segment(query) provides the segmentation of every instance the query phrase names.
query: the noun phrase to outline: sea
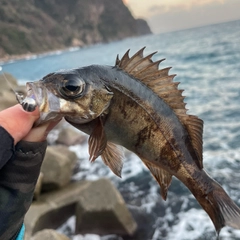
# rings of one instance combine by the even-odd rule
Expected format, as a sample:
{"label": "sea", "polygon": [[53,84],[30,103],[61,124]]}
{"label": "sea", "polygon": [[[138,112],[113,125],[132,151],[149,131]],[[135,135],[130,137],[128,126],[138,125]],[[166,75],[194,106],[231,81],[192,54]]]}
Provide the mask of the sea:
{"label": "sea", "polygon": [[[114,65],[117,54],[121,57],[130,48],[130,56],[146,45],[144,53],[148,54],[158,51],[153,57],[154,60],[165,59],[160,65],[160,69],[171,66],[170,74],[177,74],[174,80],[180,82],[179,88],[184,90],[186,106],[189,114],[196,115],[204,121],[203,147],[204,168],[215,180],[219,182],[235,202],[240,206],[240,20],[218,24],[168,33],[130,38],[106,44],[101,44],[80,48],[74,48],[63,51],[59,51],[41,55],[32,56],[24,60],[12,61],[1,65],[4,72],[9,72],[18,79],[19,83],[23,84],[28,81],[38,80],[47,74],[60,69],[66,69],[80,67],[93,64],[108,65]],[[206,240],[217,239],[214,227],[208,216],[202,209],[187,188],[178,180],[174,177],[169,189],[167,201],[162,200],[157,182],[153,179],[141,160],[133,154],[126,152],[125,161],[121,180],[110,172],[99,158],[93,165],[88,162],[88,156],[87,145],[81,145],[71,146],[70,149],[76,152],[79,158],[80,170],[73,175],[73,181],[78,181],[83,179],[96,180],[102,177],[108,177],[120,191],[139,227],[134,237],[118,236],[114,235],[106,236],[100,236],[92,234],[80,235],[74,235],[75,216],[72,217],[57,230],[64,233],[74,240]],[[235,240],[240,239],[240,231],[225,226],[220,233],[220,240]]]}

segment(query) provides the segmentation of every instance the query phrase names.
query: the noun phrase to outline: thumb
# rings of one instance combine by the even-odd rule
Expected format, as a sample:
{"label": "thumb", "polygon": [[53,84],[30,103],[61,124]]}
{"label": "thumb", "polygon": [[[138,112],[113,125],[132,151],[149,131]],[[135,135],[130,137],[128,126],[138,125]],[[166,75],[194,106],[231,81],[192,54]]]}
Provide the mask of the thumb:
{"label": "thumb", "polygon": [[15,144],[28,134],[34,123],[39,117],[39,113],[38,109],[32,112],[27,112],[23,110],[21,105],[19,104],[18,104],[14,106],[6,109],[0,112],[0,124],[14,139]]}

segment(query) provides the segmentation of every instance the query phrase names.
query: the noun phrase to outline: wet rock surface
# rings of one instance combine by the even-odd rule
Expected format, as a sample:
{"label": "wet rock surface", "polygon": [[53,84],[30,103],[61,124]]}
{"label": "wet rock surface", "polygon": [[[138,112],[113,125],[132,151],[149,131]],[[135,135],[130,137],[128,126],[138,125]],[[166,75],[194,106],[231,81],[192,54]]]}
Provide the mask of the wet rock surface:
{"label": "wet rock surface", "polygon": [[65,127],[67,128],[62,128],[59,133],[57,140],[56,138],[56,143],[58,144],[62,144],[66,146],[74,146],[72,145],[80,144],[84,143],[87,139],[88,138],[84,135],[79,133],[81,132],[75,130],[71,127]]}
{"label": "wet rock surface", "polygon": [[69,150],[66,146],[62,145],[57,145],[53,146],[48,146],[44,160],[41,169],[42,174],[43,172],[42,186],[42,190],[44,191],[48,191],[54,189],[60,188],[66,186],[71,180],[72,172],[74,167],[76,163],[77,157],[75,153]]}
{"label": "wet rock surface", "polygon": [[79,198],[76,209],[76,233],[93,233],[101,235],[113,234],[126,235],[131,235],[136,231],[137,226],[129,211],[126,206],[124,201],[122,197],[118,191],[109,180],[105,179],[101,179],[94,182],[86,189],[82,192]]}
{"label": "wet rock surface", "polygon": [[25,220],[25,224],[27,233],[31,235],[37,232],[46,228],[56,228],[66,221],[70,216],[74,214],[75,208],[75,204],[78,200],[78,199],[81,194],[81,192],[91,184],[89,181],[81,181],[83,182],[74,183],[70,184],[64,188],[47,193],[43,194],[39,197],[38,201],[33,202],[29,210],[26,215]]}
{"label": "wet rock surface", "polygon": [[123,235],[132,235],[137,227],[136,223],[128,209],[123,199],[118,191],[108,179],[101,179],[97,181],[83,181],[72,183],[61,189],[42,194],[31,206],[25,217],[25,223],[27,236],[30,236],[46,228],[51,228],[53,229],[58,227],[66,221],[71,215],[76,215],[76,232],[87,233],[97,233],[102,235],[111,233]]}

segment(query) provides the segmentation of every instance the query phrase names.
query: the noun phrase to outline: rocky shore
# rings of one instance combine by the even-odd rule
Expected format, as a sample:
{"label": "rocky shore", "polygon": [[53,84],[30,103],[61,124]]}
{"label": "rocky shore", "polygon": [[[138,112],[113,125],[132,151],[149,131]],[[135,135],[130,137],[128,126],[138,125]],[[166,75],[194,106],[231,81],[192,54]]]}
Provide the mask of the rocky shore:
{"label": "rocky shore", "polygon": [[58,52],[64,52],[77,50],[81,48],[89,46],[90,45],[80,45],[82,46],[78,46],[74,47],[75,46],[65,48],[61,48],[49,51],[39,52],[40,53],[29,52],[22,54],[5,54],[2,56],[0,56],[0,65],[3,64],[10,62],[12,62],[22,60],[33,59],[35,58],[47,56],[53,54],[53,55],[58,54],[60,53]]}
{"label": "rocky shore", "polygon": [[[25,240],[38,240],[42,239],[61,240],[66,240],[70,238],[53,230],[65,222],[70,216],[75,216],[76,220],[75,229],[76,234],[85,234],[89,233],[101,235],[105,235],[114,234],[128,236],[133,235],[137,228],[137,225],[126,205],[123,198],[119,192],[111,182],[110,180],[103,178],[96,181],[89,181],[85,180],[77,181],[72,181],[72,175],[77,163],[78,158],[74,152],[70,151],[68,147],[77,144],[85,143],[87,140],[87,136],[82,134],[66,124],[58,124],[58,135],[54,141],[49,141],[49,145],[41,169],[41,171],[35,191],[33,202],[25,218],[25,223],[26,229]],[[0,111],[17,103],[15,96],[4,77],[0,74]],[[24,92],[25,86],[18,86],[17,81],[11,75],[6,74],[7,79],[11,82],[12,87],[16,90]]]}
{"label": "rocky shore", "polygon": [[124,4],[122,0],[96,0],[88,1],[80,0],[72,1],[42,0],[40,1],[28,1],[24,4],[20,1],[15,2],[9,1],[3,1],[0,5],[0,56],[4,61],[21,56],[32,54],[39,54],[50,51],[54,51],[71,47],[79,47],[99,43],[104,43],[123,39],[129,37],[138,36],[152,33],[146,21],[142,19],[135,19],[129,10]]}

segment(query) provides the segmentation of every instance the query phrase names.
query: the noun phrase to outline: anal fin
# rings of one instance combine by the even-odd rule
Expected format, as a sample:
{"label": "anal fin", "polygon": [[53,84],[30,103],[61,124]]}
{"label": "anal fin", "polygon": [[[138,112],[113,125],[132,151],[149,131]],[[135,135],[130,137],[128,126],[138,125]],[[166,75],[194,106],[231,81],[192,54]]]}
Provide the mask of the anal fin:
{"label": "anal fin", "polygon": [[113,143],[109,142],[107,142],[107,145],[101,156],[103,161],[112,171],[115,174],[119,177],[121,177],[121,172],[123,165],[123,153],[120,147],[117,145]]}
{"label": "anal fin", "polygon": [[172,175],[165,170],[156,166],[141,158],[144,163],[150,171],[153,176],[157,182],[158,182],[160,186],[160,190],[162,198],[165,200],[167,199],[167,195],[168,189],[170,185],[172,179]]}

